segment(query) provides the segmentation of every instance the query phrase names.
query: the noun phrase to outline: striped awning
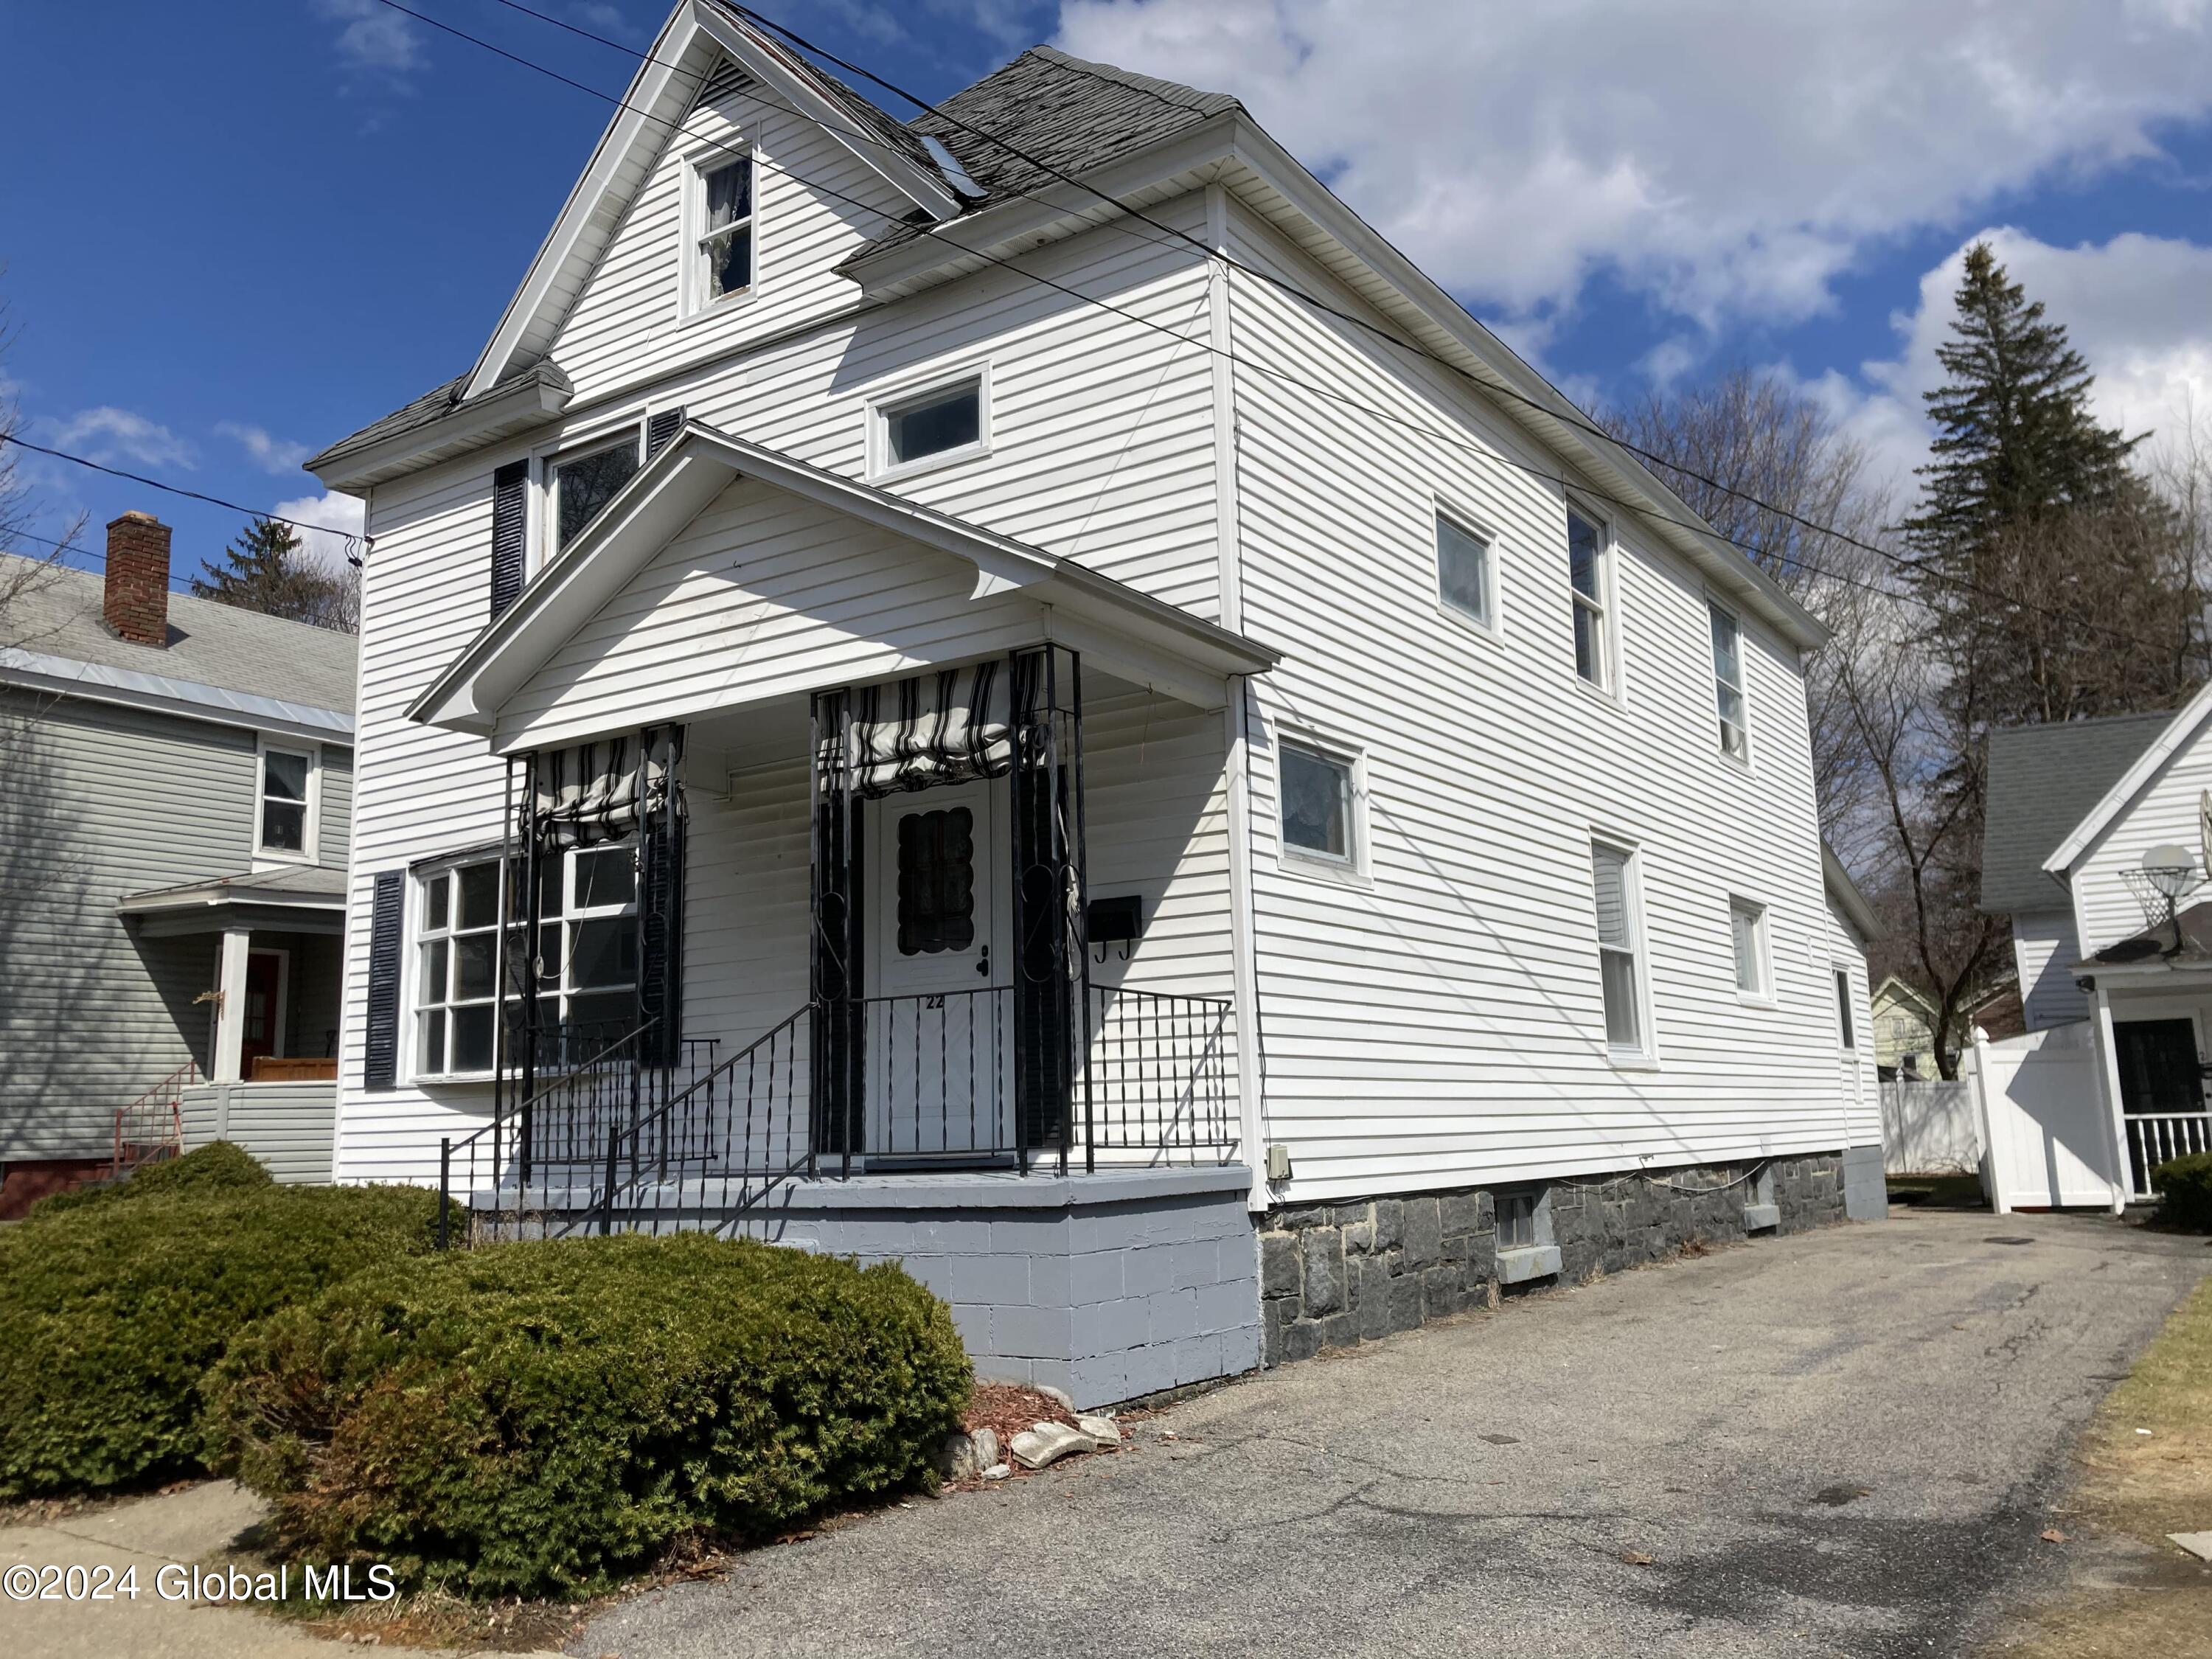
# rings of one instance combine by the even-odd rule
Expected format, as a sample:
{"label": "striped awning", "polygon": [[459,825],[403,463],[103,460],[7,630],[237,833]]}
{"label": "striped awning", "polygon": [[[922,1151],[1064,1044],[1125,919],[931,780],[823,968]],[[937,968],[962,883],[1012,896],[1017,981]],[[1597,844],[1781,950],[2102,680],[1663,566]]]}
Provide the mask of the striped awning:
{"label": "striped awning", "polygon": [[1006,668],[1002,661],[988,660],[970,666],[942,670],[890,684],[860,688],[853,694],[850,747],[854,793],[869,798],[1006,775],[1012,760]]}
{"label": "striped awning", "polygon": [[681,748],[682,727],[670,726],[538,754],[533,771],[532,812],[536,831],[551,846],[562,848],[587,847],[621,840],[635,832],[641,821],[641,800],[655,811],[666,801]]}

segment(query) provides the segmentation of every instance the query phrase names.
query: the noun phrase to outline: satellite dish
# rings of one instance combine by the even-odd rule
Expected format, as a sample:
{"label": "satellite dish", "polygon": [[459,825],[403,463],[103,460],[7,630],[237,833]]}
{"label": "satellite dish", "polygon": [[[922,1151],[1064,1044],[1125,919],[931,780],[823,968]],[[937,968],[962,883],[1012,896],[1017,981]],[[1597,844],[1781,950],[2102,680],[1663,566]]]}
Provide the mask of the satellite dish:
{"label": "satellite dish", "polygon": [[2143,872],[2158,891],[2169,899],[2177,899],[2196,885],[2196,860],[2187,848],[2173,843],[2162,843],[2147,850],[2141,860]]}

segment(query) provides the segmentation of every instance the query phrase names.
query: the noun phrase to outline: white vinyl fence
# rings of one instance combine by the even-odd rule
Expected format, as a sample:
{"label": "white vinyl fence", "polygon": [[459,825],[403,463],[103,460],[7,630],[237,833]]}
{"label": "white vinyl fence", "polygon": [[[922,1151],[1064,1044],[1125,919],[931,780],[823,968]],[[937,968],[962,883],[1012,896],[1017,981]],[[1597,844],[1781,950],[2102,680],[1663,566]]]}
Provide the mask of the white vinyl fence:
{"label": "white vinyl fence", "polygon": [[1997,1042],[1978,1041],[1972,1060],[1991,1150],[1983,1182],[1996,1210],[2090,1206],[2110,1206],[2124,1201],[2126,1186],[2118,1176],[2116,1141],[2094,1074],[2098,1060],[2089,1024],[2082,1020]]}
{"label": "white vinyl fence", "polygon": [[1899,1176],[1972,1175],[1980,1169],[1983,1150],[1979,1112],[1970,1079],[1954,1080],[1890,1080],[1881,1084],[1885,1173]]}

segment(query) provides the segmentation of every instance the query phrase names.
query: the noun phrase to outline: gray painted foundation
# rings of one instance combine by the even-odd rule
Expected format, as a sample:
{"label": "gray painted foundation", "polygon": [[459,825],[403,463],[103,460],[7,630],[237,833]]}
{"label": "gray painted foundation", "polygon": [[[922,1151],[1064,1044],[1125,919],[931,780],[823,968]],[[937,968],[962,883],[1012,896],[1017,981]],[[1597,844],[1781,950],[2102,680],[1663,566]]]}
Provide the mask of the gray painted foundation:
{"label": "gray painted foundation", "polygon": [[1846,1217],[1853,1221],[1875,1221],[1887,1219],[1888,1206],[1883,1146],[1876,1145],[1848,1149],[1841,1155]]}
{"label": "gray painted foundation", "polygon": [[866,1261],[894,1261],[947,1302],[980,1376],[1057,1386],[1085,1407],[1103,1406],[1251,1370],[1261,1361],[1257,1250],[1247,1205],[1251,1171],[1240,1166],[1059,1176],[983,1173],[890,1175],[791,1182],[745,1220],[745,1235]]}
{"label": "gray painted foundation", "polygon": [[1509,1288],[1577,1282],[1673,1255],[1692,1240],[1719,1242],[1745,1238],[1764,1231],[1790,1232],[1846,1218],[1844,1156],[1830,1153],[1756,1163],[1594,1176],[1498,1189],[1537,1194],[1534,1244],[1500,1253],[1497,1244],[1497,1193],[1485,1188],[1290,1206],[1258,1218],[1266,1359],[1272,1365],[1386,1335],[1496,1301]]}

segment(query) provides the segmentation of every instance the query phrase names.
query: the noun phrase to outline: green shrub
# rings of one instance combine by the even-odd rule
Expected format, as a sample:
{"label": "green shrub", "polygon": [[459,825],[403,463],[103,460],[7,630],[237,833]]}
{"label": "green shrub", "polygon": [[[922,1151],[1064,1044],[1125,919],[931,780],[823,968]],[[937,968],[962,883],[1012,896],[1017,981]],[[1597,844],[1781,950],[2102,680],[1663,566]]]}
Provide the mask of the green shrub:
{"label": "green shrub", "polygon": [[271,1186],[274,1179],[264,1165],[233,1142],[214,1141],[179,1158],[140,1166],[124,1181],[83,1185],[48,1197],[33,1207],[32,1214],[41,1218],[124,1199],[190,1190],[235,1190]]}
{"label": "green shrub", "polygon": [[2212,1231],[2212,1152],[2173,1159],[2157,1166],[2152,1172],[2151,1182],[2160,1200],[2156,1218],[2162,1224],[2191,1231]]}
{"label": "green shrub", "polygon": [[528,1241],[363,1273],[248,1332],[207,1380],[212,1429],[227,1443],[222,1466],[271,1501],[279,1546],[309,1559],[389,1561],[404,1580],[474,1594],[592,1594],[690,1534],[758,1538],[835,1502],[896,1491],[928,1479],[933,1455],[965,1407],[970,1369],[945,1307],[893,1265],[868,1267],[766,1245],[689,1235]]}
{"label": "green shrub", "polygon": [[434,1224],[435,1194],[407,1188],[234,1188],[188,1180],[171,1188],[34,1217],[0,1233],[0,1495],[75,1492],[141,1485],[198,1471],[203,1447],[199,1380],[241,1327],[364,1267],[429,1246]]}

